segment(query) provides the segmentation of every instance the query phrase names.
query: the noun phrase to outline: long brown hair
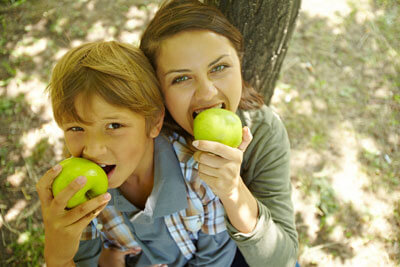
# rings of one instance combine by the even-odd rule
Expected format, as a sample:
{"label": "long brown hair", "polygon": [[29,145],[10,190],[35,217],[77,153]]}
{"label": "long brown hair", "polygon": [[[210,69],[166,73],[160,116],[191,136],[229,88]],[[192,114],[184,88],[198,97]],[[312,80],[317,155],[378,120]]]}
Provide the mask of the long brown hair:
{"label": "long brown hair", "polygon": [[[229,40],[239,56],[240,61],[242,61],[244,50],[243,38],[239,30],[233,26],[217,8],[209,5],[204,4],[196,0],[166,0],[161,6],[147,27],[143,34],[141,39],[140,48],[149,59],[155,70],[157,70],[157,58],[159,54],[160,46],[163,41],[181,32],[195,30],[205,30],[214,32],[225,37]],[[255,109],[260,107],[264,104],[263,97],[258,93],[250,85],[243,81],[241,99],[239,104],[239,108],[244,110]],[[166,111],[165,126],[182,133],[182,128],[180,131],[169,113]]]}

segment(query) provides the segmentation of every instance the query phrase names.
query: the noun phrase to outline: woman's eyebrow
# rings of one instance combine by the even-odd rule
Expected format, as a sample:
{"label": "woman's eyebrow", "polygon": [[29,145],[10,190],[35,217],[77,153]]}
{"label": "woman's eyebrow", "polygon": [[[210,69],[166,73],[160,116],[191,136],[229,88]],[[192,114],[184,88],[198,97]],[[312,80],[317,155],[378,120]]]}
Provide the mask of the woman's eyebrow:
{"label": "woman's eyebrow", "polygon": [[215,64],[223,58],[230,55],[225,54],[223,55],[222,55],[215,60],[211,62],[208,66],[209,67],[210,67]]}
{"label": "woman's eyebrow", "polygon": [[[189,69],[172,69],[174,70],[169,70],[171,71],[166,72],[164,76],[166,76],[172,73],[181,73],[188,72],[191,70]],[[218,62],[223,58],[229,56],[228,54],[226,54],[219,56],[219,57],[210,63],[209,62],[208,67],[210,67]]]}

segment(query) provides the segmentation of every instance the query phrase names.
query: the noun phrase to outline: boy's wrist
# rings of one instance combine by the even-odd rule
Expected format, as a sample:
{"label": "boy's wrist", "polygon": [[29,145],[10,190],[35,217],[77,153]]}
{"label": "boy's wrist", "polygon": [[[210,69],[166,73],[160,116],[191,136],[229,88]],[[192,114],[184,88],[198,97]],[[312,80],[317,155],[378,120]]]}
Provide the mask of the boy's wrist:
{"label": "boy's wrist", "polygon": [[50,256],[46,256],[46,252],[45,254],[45,258],[46,266],[49,267],[66,267],[75,266],[73,259],[67,260],[60,259],[56,259]]}
{"label": "boy's wrist", "polygon": [[73,260],[67,261],[68,262],[64,262],[58,261],[60,260],[54,261],[46,260],[46,266],[49,267],[70,267],[75,266],[75,264]]}

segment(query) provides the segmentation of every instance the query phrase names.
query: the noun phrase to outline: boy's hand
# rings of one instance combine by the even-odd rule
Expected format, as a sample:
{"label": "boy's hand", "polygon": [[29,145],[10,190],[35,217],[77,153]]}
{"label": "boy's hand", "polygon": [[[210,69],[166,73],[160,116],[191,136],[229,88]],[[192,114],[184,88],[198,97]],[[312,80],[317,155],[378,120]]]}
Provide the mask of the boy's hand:
{"label": "boy's hand", "polygon": [[243,154],[252,139],[252,136],[248,127],[244,127],[242,141],[238,148],[233,148],[217,142],[201,140],[197,141],[199,145],[195,146],[199,151],[194,153],[194,158],[199,164],[198,170],[200,178],[211,188],[214,193],[222,199],[235,197],[238,193],[241,180],[240,173],[241,165],[243,158]]}
{"label": "boy's hand", "polygon": [[86,178],[80,176],[72,182],[54,198],[51,187],[54,180],[60,172],[62,168],[59,164],[46,172],[36,185],[37,190],[41,204],[45,231],[45,249],[44,253],[47,266],[68,266],[73,265],[73,258],[77,251],[79,246],[79,240],[84,229],[106,206],[111,197],[108,192],[90,200],[70,210],[65,209],[68,201],[79,189],[83,187],[86,182]]}

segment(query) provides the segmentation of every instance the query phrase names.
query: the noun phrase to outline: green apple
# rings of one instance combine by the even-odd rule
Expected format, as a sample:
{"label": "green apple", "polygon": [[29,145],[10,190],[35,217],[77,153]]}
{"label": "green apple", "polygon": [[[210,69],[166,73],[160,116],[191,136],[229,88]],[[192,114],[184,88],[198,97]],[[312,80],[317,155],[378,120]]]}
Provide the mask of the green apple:
{"label": "green apple", "polygon": [[52,190],[54,197],[74,180],[79,176],[85,176],[87,180],[86,185],[76,193],[70,199],[67,204],[67,208],[72,208],[81,204],[92,198],[97,196],[106,192],[108,187],[108,178],[105,172],[100,166],[89,160],[82,158],[72,157],[67,159],[60,162],[62,169],[61,173],[57,176],[52,185]]}
{"label": "green apple", "polygon": [[195,140],[206,140],[219,142],[232,147],[237,148],[241,144],[242,140],[242,126],[240,118],[234,113],[230,111],[223,109],[215,108],[211,108],[201,112],[195,117],[193,126],[194,136]]}

